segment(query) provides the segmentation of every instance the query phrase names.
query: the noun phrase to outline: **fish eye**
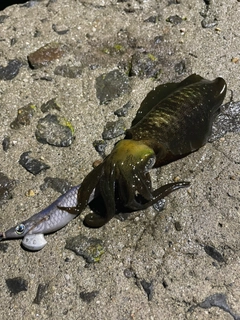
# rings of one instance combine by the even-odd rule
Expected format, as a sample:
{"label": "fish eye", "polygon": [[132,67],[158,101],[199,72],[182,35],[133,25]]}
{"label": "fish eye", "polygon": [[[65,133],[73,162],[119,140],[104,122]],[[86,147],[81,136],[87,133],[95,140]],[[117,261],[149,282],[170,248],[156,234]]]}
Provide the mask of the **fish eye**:
{"label": "fish eye", "polygon": [[20,235],[24,232],[25,228],[25,225],[24,224],[20,224],[15,228],[15,232],[19,235]]}

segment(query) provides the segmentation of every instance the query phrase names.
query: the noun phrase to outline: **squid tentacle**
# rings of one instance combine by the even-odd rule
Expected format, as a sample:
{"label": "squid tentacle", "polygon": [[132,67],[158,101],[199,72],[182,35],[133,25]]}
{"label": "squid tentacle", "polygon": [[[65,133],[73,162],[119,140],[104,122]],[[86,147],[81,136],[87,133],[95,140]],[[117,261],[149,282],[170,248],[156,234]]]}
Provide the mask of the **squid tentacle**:
{"label": "squid tentacle", "polygon": [[157,203],[157,202],[161,200],[171,193],[181,188],[185,188],[190,186],[190,182],[184,181],[180,181],[182,182],[176,182],[167,184],[158,188],[159,189],[154,190],[152,194],[153,196],[153,198],[149,201],[146,203],[141,205],[140,210],[143,210]]}
{"label": "squid tentacle", "polygon": [[64,210],[72,214],[79,215],[86,207],[89,201],[90,196],[94,190],[97,192],[96,188],[102,175],[103,171],[103,163],[102,163],[91,171],[85,178],[78,192],[78,202],[76,207],[66,207],[58,206],[59,209]]}

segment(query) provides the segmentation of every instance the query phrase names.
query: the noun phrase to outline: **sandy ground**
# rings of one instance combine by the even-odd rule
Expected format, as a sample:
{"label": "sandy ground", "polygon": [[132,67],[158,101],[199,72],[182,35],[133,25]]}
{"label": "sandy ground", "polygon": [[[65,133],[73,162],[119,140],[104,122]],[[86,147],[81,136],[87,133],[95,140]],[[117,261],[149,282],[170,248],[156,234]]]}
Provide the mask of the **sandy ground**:
{"label": "sandy ground", "polygon": [[[56,233],[46,237],[48,244],[43,250],[33,253],[22,250],[19,240],[4,242],[8,247],[1,246],[0,291],[1,319],[227,319],[240,319],[240,232],[239,185],[240,167],[240,136],[236,133],[230,133],[186,158],[151,173],[156,185],[172,182],[175,176],[192,183],[189,189],[181,189],[168,197],[164,211],[157,213],[152,209],[134,213],[124,221],[114,219],[101,229],[94,230],[83,227],[81,219],[75,219],[68,226]],[[46,176],[63,178],[75,184],[79,184],[91,168],[92,162],[99,157],[91,143],[96,139],[100,139],[105,123],[117,119],[113,112],[130,100],[134,106],[125,120],[129,127],[139,105],[147,93],[155,84],[154,79],[134,77],[130,78],[131,92],[105,105],[100,105],[96,97],[95,82],[96,77],[117,68],[118,56],[95,68],[84,68],[81,77],[72,79],[54,75],[54,68],[59,65],[81,65],[81,52],[90,52],[98,47],[117,43],[119,33],[124,32],[137,40],[137,48],[151,49],[152,39],[161,35],[164,39],[157,49],[162,58],[162,72],[157,82],[178,81],[193,73],[212,79],[220,75],[226,80],[229,89],[225,102],[229,101],[232,90],[234,102],[240,100],[240,67],[239,56],[240,2],[236,0],[222,1],[211,1],[209,16],[219,24],[211,28],[203,28],[201,24],[203,17],[199,14],[207,9],[204,1],[185,0],[177,4],[166,1],[65,0],[49,1],[29,1],[30,6],[15,5],[5,9],[1,14],[10,16],[0,25],[0,65],[6,66],[10,59],[21,59],[24,63],[15,79],[0,82],[0,100],[1,114],[0,137],[10,136],[11,144],[9,150],[0,152],[1,171],[17,182],[12,198],[2,205],[0,216],[1,231],[15,225],[51,203],[60,194],[49,188],[43,191],[39,188]],[[76,139],[70,148],[59,148],[37,142],[35,135],[37,120],[43,116],[39,106],[55,96],[60,103],[64,116],[70,120],[74,126]],[[65,248],[66,239],[79,234],[103,240],[104,252],[99,263],[89,264],[83,259]],[[52,41],[64,43],[71,48],[65,56],[40,69],[30,69],[27,63],[27,55]],[[30,149],[33,157],[44,160],[52,168],[35,176],[23,169],[18,162],[21,154]],[[19,130],[11,130],[10,124],[16,116],[17,110],[32,102],[38,107],[30,125]],[[27,281],[27,290],[16,294],[10,293],[6,280],[19,277]],[[173,25],[165,20],[174,14],[183,18],[182,24]],[[185,61],[186,69],[180,76],[173,67],[181,61]],[[38,304],[33,303],[40,285],[45,288]],[[158,16],[156,23],[143,21],[152,16]],[[66,34],[57,34],[55,30],[69,29]],[[25,196],[29,190],[34,190],[34,197]],[[113,145],[113,141],[108,143],[108,153]],[[45,81],[48,76],[53,81]]]}

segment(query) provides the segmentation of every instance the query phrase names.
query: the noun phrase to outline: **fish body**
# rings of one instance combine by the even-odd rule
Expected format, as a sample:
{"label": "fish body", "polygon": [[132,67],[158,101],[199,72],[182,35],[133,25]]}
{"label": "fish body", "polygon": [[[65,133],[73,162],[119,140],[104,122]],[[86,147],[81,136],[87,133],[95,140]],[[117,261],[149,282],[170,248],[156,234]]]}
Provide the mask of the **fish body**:
{"label": "fish body", "polygon": [[[23,238],[22,245],[29,250],[34,251],[42,249],[47,243],[44,237],[44,234],[52,233],[62,228],[78,215],[71,214],[64,210],[62,210],[58,207],[65,206],[77,206],[77,196],[80,185],[72,188],[66,193],[62,195],[50,205],[46,208],[30,217],[30,218],[22,222],[16,226],[11,228],[5,232],[0,234],[0,240],[9,239],[14,239]],[[94,190],[90,197],[89,201],[93,200],[94,194]]]}

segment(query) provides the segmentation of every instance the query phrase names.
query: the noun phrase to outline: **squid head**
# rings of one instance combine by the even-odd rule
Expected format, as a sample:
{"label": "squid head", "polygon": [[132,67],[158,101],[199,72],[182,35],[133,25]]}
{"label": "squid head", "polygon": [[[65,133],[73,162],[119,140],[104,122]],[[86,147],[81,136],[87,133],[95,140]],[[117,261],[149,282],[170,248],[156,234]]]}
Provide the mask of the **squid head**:
{"label": "squid head", "polygon": [[126,139],[118,142],[115,146],[110,155],[107,156],[103,162],[89,173],[83,181],[78,193],[78,206],[64,209],[73,214],[79,214],[84,210],[88,203],[89,198],[94,189],[96,194],[101,196],[104,202],[105,208],[105,215],[100,215],[94,212],[89,214],[85,217],[84,224],[90,227],[100,227],[113,218],[116,213],[116,198],[120,202],[122,206],[131,210],[139,210],[144,209],[157,202],[176,189],[190,185],[186,182],[179,182],[166,185],[154,191],[152,189],[151,180],[149,172],[153,167],[156,160],[156,156],[154,150],[141,141],[130,140]]}

